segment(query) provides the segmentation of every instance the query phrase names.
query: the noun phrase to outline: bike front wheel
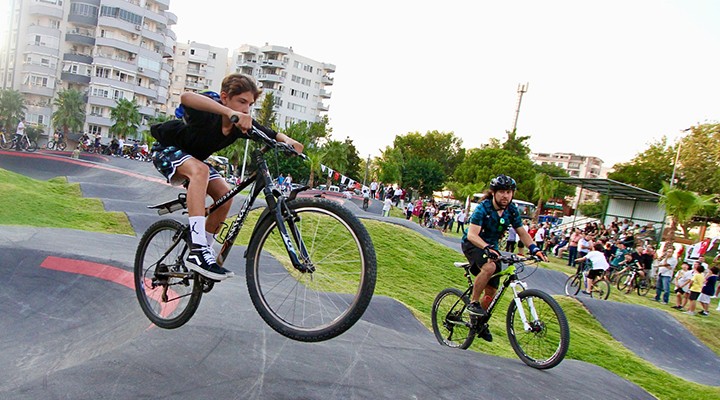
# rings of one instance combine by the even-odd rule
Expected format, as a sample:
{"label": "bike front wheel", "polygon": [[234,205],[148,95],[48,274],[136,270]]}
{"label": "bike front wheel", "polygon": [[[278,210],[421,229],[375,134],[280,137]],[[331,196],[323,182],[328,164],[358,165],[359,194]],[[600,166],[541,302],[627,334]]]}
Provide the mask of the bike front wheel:
{"label": "bike front wheel", "polygon": [[617,288],[620,292],[621,291],[625,290],[630,285],[632,278],[631,274],[627,272],[625,272],[620,274],[617,278]]}
{"label": "bike front wheel", "polygon": [[571,276],[566,280],[564,288],[565,288],[565,294],[569,296],[576,296],[579,292],[581,288],[581,276],[576,274]]}
{"label": "bike front wheel", "polygon": [[638,295],[642,296],[646,296],[650,290],[651,286],[654,287],[650,278],[644,277],[646,278],[639,278],[636,283],[637,285],[637,291]]}
{"label": "bike front wheel", "polygon": [[[374,291],[376,276],[376,258],[373,243],[365,227],[355,216],[342,206],[329,200],[317,198],[298,198],[285,204],[291,214],[283,218],[289,237],[283,238],[278,229],[278,223],[272,213],[257,223],[248,246],[246,276],[249,293],[255,308],[268,325],[279,333],[291,339],[308,342],[324,341],[340,335],[356,323],[367,308]],[[286,249],[285,240],[300,254],[303,247],[307,249],[308,259],[303,262],[312,269],[303,272],[293,266]]]}
{"label": "bike front wheel", "polygon": [[149,227],[141,239],[136,254],[134,269],[134,281],[137,298],[144,313],[154,324],[161,328],[172,329],[180,327],[190,319],[198,308],[202,296],[203,282],[200,276],[186,268],[184,262],[188,249],[185,226],[174,220],[167,219],[158,221]]}
{"label": "bike front wheel", "polygon": [[433,303],[431,316],[433,331],[437,340],[442,344],[454,348],[466,349],[472,344],[476,333],[472,327],[470,316],[466,310],[469,300],[460,290],[453,288],[446,288],[437,295]]}
{"label": "bike front wheel", "polygon": [[56,142],[51,140],[47,143],[46,148],[49,150],[54,150],[56,145]]}
{"label": "bike front wheel", "polygon": [[[523,362],[536,369],[548,369],[557,366],[564,358],[568,350],[570,339],[570,332],[566,317],[561,307],[550,295],[535,289],[527,289],[518,294],[516,300],[510,303],[506,319],[508,338],[514,351]],[[522,321],[524,315],[526,322]]]}

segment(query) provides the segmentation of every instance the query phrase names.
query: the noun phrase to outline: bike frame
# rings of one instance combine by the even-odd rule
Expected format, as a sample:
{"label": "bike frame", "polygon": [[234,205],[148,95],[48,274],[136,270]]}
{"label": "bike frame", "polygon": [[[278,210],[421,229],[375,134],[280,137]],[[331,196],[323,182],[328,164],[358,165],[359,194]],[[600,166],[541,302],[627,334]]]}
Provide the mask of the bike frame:
{"label": "bike frame", "polygon": [[[531,328],[521,303],[518,293],[527,289],[526,283],[518,278],[515,265],[509,265],[507,268],[491,276],[491,279],[497,276],[507,276],[502,285],[498,289],[487,309],[487,315],[482,319],[481,323],[487,322],[491,317],[495,307],[509,286],[513,291],[513,300],[516,304],[516,308],[521,318],[525,330],[529,331]],[[463,297],[471,295],[474,285],[472,275],[466,266],[466,271],[465,275],[470,285],[463,295]],[[531,311],[533,320],[538,320],[538,316],[533,303],[533,299],[529,297],[528,302],[529,308]]]}

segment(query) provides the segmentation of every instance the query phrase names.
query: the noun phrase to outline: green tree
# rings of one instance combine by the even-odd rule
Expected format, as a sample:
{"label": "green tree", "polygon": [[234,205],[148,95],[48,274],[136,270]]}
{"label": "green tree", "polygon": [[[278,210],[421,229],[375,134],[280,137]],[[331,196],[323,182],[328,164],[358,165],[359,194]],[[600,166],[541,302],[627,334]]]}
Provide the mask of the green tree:
{"label": "green tree", "polygon": [[695,215],[705,209],[715,207],[713,200],[713,196],[705,195],[698,195],[692,192],[674,187],[670,187],[668,183],[663,182],[661,193],[664,195],[660,200],[660,204],[665,208],[666,213],[671,219],[671,224],[663,238],[671,245],[674,243],[677,227],[680,226],[685,237],[688,237],[686,224],[690,222]]}
{"label": "green tree", "polygon": [[481,193],[487,188],[487,184],[482,182],[476,183],[468,183],[462,184],[455,181],[451,181],[446,184],[446,188],[452,192],[455,199],[465,201],[466,206],[467,204],[466,212],[469,212],[469,201],[471,197],[476,193]]}
{"label": "green tree", "polygon": [[[688,135],[681,139],[681,146],[677,176],[677,187],[701,194],[715,194],[720,193],[720,124],[702,124],[692,127]],[[669,178],[664,181],[669,181]]]}
{"label": "green tree", "polygon": [[85,121],[85,110],[86,104],[83,93],[75,89],[68,89],[59,92],[53,102],[56,107],[56,111],[52,115],[52,122],[55,128],[61,128],[66,138],[69,132],[81,132]]}
{"label": "green tree", "polygon": [[26,108],[22,94],[18,91],[9,89],[0,91],[0,124],[4,127],[7,132],[14,132],[19,121],[24,117]]}
{"label": "green tree", "polygon": [[600,194],[600,201],[582,203],[578,205],[578,209],[582,215],[590,217],[600,217],[605,210],[608,202],[608,196],[604,194]]}
{"label": "green tree", "polygon": [[309,176],[307,185],[312,188],[315,187],[315,180],[316,174],[319,178],[322,170],[323,158],[326,152],[321,148],[314,146],[312,146],[305,148],[304,152],[308,158],[307,163],[309,170]]}
{"label": "green tree", "polygon": [[511,132],[506,130],[507,137],[506,141],[502,143],[501,148],[519,157],[523,158],[527,158],[530,153],[530,148],[526,143],[530,136],[517,136],[516,129]]}
{"label": "green tree", "polygon": [[409,159],[413,158],[418,159],[434,160],[441,166],[444,176],[451,176],[457,167],[462,161],[465,154],[465,150],[462,146],[462,140],[454,135],[452,132],[448,133],[436,131],[429,131],[424,134],[417,132],[396,136],[393,143],[393,148],[402,151],[404,159]]}
{"label": "green tree", "polygon": [[362,181],[364,174],[364,170],[361,169],[362,165],[362,161],[358,153],[358,151],[353,142],[348,136],[344,142],[346,146],[347,150],[347,165],[344,171],[344,175],[349,177],[356,181]]}
{"label": "green tree", "polygon": [[[543,165],[539,164],[533,164],[536,173],[541,173],[549,176],[550,177],[568,177],[569,175],[566,170],[560,167],[554,165],[548,164]],[[575,195],[575,186],[566,184],[559,181],[555,181],[558,183],[553,198],[562,199],[566,197]],[[533,202],[537,200],[536,198],[533,198]],[[534,188],[533,191],[534,194]]]}
{"label": "green tree", "polygon": [[[340,172],[347,168],[347,148],[346,143],[334,140],[329,140],[323,147],[324,154],[323,159],[324,164],[336,171]],[[331,185],[332,178],[328,175],[326,183],[328,187]]]}
{"label": "green tree", "polygon": [[435,160],[412,157],[406,161],[402,169],[403,183],[403,187],[410,189],[416,190],[420,196],[428,196],[432,195],[433,191],[439,190],[443,188],[445,176],[442,170],[442,166]]}
{"label": "green tree", "polygon": [[275,128],[276,124],[276,114],[274,111],[275,103],[275,98],[273,92],[267,92],[264,97],[263,101],[259,110],[258,109],[256,120],[262,125],[266,127]]}
{"label": "green tree", "polygon": [[654,192],[659,192],[662,188],[663,182],[669,182],[671,178],[676,151],[676,147],[668,145],[666,136],[650,144],[648,149],[643,152],[636,155],[631,161],[614,165],[614,171],[608,175],[608,178]]}
{"label": "green tree", "polygon": [[453,176],[453,180],[461,185],[468,184],[488,184],[492,178],[500,174],[505,174],[514,178],[519,186],[514,197],[521,200],[529,200],[534,191],[534,180],[535,172],[532,162],[527,158],[520,157],[506,150],[493,148],[486,148],[482,149],[472,149],[467,151],[463,161],[457,168]]}
{"label": "green tree", "polygon": [[116,106],[111,111],[111,119],[116,122],[110,127],[110,133],[121,138],[126,138],[129,136],[135,137],[138,133],[138,129],[141,123],[141,115],[139,111],[139,106],[134,99],[131,101],[124,98],[116,101]]}
{"label": "green tree", "polygon": [[402,179],[402,171],[404,163],[403,153],[401,149],[394,147],[386,146],[386,148],[377,159],[377,164],[378,168],[377,173],[379,181],[385,183],[398,183],[401,187],[403,186]]}

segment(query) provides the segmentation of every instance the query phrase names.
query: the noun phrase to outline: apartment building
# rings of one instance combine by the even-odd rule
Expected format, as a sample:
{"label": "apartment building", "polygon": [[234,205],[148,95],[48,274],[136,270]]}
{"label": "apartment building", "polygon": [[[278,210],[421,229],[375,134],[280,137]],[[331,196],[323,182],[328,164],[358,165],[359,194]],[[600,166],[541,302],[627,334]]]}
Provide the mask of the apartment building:
{"label": "apartment building", "polygon": [[222,80],[228,74],[229,64],[229,50],[195,42],[188,43],[176,43],[173,60],[173,74],[172,72],[168,106],[167,110],[169,114],[173,113],[180,103],[180,95],[185,91],[199,92],[205,90],[209,90],[220,93]]}
{"label": "apartment building", "polygon": [[330,109],[323,101],[331,98],[331,93],[326,89],[334,83],[331,74],[335,72],[335,65],[328,63],[316,61],[304,56],[295,53],[291,47],[266,44],[259,47],[245,44],[233,50],[230,65],[231,72],[238,72],[251,75],[260,83],[263,89],[263,95],[256,103],[254,108],[259,109],[267,94],[272,93],[275,100],[274,108],[277,123],[281,128],[300,121],[317,122]]}
{"label": "apartment building", "polygon": [[[607,175],[607,171],[603,169],[603,162],[599,157],[577,155],[573,153],[534,153],[530,155],[532,160],[535,164],[544,165],[554,165],[563,169],[572,177],[583,178],[605,178]],[[585,191],[580,195],[579,187],[576,191],[576,195],[572,202],[574,208],[580,203],[591,202],[599,200],[599,194],[594,192]]]}
{"label": "apartment building", "polygon": [[72,88],[84,93],[87,102],[85,132],[108,137],[111,124],[110,112],[120,98],[135,100],[144,119],[165,111],[172,67],[165,59],[172,57],[176,37],[170,26],[177,23],[177,17],[168,11],[170,0],[10,0],[10,15],[0,53],[0,72],[2,88],[18,90],[24,95],[27,107],[26,120],[44,127],[45,133],[52,132],[51,117],[53,110],[53,100],[59,91]]}

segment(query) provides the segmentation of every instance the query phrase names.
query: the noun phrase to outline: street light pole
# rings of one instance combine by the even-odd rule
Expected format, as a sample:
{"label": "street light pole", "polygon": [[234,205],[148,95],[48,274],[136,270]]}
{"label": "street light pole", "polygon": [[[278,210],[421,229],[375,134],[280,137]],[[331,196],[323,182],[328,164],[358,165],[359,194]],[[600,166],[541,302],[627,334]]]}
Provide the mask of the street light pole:
{"label": "street light pole", "polygon": [[[673,170],[670,182],[670,187],[673,187],[675,182],[675,178],[677,166],[681,149],[682,142],[681,139],[678,143],[678,148],[676,154],[676,155],[673,166]],[[692,127],[682,130],[682,132],[686,132],[690,131]]]}

